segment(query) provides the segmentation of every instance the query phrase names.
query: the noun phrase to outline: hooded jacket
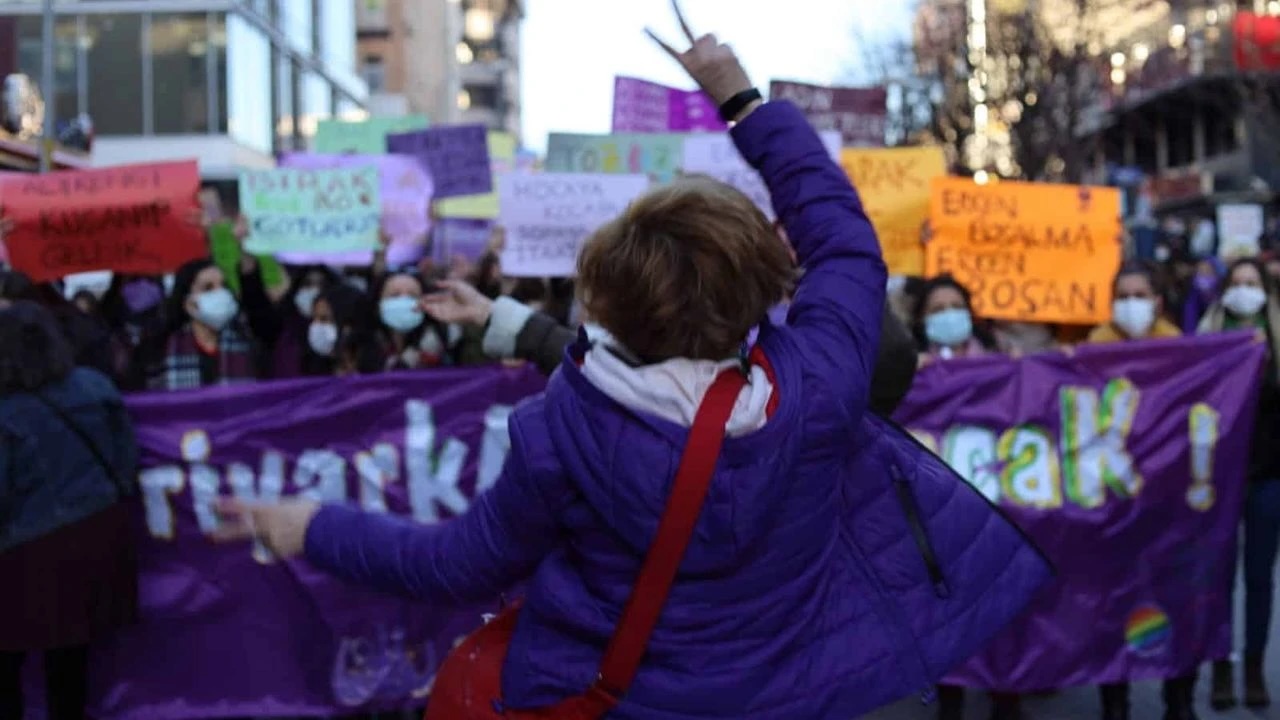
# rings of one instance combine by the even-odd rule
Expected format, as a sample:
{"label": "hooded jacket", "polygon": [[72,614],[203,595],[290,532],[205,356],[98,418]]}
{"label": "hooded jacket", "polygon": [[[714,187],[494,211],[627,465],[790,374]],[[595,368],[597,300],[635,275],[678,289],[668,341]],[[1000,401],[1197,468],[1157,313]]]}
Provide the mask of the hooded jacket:
{"label": "hooded jacket", "polygon": [[[720,718],[846,720],[914,692],[921,692],[973,653],[1022,609],[1050,572],[1043,558],[986,500],[898,428],[866,412],[887,283],[877,240],[854,190],[796,107],[769,102],[731,131],[744,158],[761,172],[805,271],[784,327],[764,327],[745,388],[737,400],[704,509],[636,681],[610,718],[656,720]],[[353,580],[440,603],[482,601],[525,579],[529,586],[503,672],[503,703],[510,708],[537,708],[581,692],[591,683],[663,512],[694,409],[724,363],[680,359],[638,367],[607,340],[573,348],[543,395],[527,401],[511,414],[511,454],[499,481],[460,518],[430,527],[332,505],[317,513],[306,535],[306,556],[315,564]]]}

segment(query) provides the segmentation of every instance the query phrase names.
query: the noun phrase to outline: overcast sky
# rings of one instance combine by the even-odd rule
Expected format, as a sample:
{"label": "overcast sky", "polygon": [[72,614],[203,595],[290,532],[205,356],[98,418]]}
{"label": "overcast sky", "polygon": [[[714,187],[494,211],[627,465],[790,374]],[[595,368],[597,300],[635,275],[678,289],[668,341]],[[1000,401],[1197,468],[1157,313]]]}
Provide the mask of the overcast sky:
{"label": "overcast sky", "polygon": [[[606,133],[610,128],[614,75],[630,75],[684,88],[693,87],[680,68],[645,36],[643,29],[648,25],[674,45],[683,41],[668,0],[526,0],[526,16],[523,24],[522,71],[523,135],[526,146],[541,152],[549,131]],[[682,6],[695,33],[711,32],[735,48],[755,83],[764,91],[770,79],[788,79],[824,84],[849,79],[860,67],[859,37],[875,40],[905,35],[910,25],[906,0],[683,0]]]}

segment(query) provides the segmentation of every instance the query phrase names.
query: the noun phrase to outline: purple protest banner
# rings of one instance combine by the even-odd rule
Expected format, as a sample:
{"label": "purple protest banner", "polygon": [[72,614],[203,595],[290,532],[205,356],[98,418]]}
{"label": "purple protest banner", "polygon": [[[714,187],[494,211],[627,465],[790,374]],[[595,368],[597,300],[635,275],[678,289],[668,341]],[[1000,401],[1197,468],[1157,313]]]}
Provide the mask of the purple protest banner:
{"label": "purple protest banner", "polygon": [[1019,620],[1005,630],[977,657],[954,671],[947,682],[978,688],[1016,692],[1178,676],[1206,660],[1227,657],[1231,650],[1230,590],[1254,409],[1265,348],[1249,333],[1179,340],[1079,347],[1071,356],[1054,352],[1014,361],[1004,358],[949,361],[924,367],[896,419],[1007,513],[1053,561],[1058,575]]}
{"label": "purple protest banner", "polygon": [[493,191],[493,183],[486,128],[481,124],[470,125],[440,126],[418,131],[387,136],[387,148],[391,153],[415,157],[430,171],[435,183],[435,197],[440,198],[485,194]]}
{"label": "purple protest banner", "polygon": [[886,140],[887,106],[887,90],[883,87],[860,88],[830,87],[787,81],[773,81],[770,85],[770,100],[789,100],[798,106],[817,130],[835,130],[840,132],[844,147],[884,147]]}
{"label": "purple protest banner", "polygon": [[613,107],[612,132],[658,133],[708,131],[722,131],[727,126],[720,118],[715,103],[699,90],[687,91],[636,78],[619,76],[615,80]]}
{"label": "purple protest banner", "polygon": [[446,263],[456,256],[460,256],[474,263],[485,253],[489,246],[496,223],[491,220],[455,218],[443,218],[436,222],[433,237],[433,257],[437,262]]}
{"label": "purple protest banner", "polygon": [[[376,166],[379,171],[382,208],[382,229],[390,238],[386,260],[393,267],[414,263],[425,254],[430,226],[429,207],[434,190],[431,175],[415,159],[391,155],[376,155],[285,153],[278,158],[279,167],[311,169]],[[373,256],[367,252],[323,256],[295,253],[284,253],[277,258],[282,262],[292,264],[317,263],[356,266],[368,266]]]}
{"label": "purple protest banner", "polygon": [[405,514],[429,524],[464,512],[476,492],[495,481],[509,446],[505,420],[512,404],[542,388],[544,380],[532,370],[491,367],[337,379],[332,378],[131,397],[129,403],[141,449],[141,623],[94,649],[91,673],[91,715],[102,720],[179,720],[200,718],[326,716],[422,706],[436,668],[457,638],[474,629],[496,604],[466,608],[433,607],[355,588],[299,562],[276,563],[247,545],[215,545],[203,535],[217,523],[210,505],[219,494],[264,499],[299,493],[328,501],[357,503],[368,511]]}

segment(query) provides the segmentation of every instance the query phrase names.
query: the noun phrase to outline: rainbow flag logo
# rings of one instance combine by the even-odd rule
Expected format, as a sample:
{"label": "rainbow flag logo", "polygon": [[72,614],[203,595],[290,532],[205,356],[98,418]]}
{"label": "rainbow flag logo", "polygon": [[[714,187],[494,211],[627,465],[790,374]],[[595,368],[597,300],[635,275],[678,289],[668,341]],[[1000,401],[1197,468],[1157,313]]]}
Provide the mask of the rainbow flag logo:
{"label": "rainbow flag logo", "polygon": [[1132,651],[1140,655],[1150,655],[1161,651],[1168,645],[1172,635],[1172,628],[1168,617],[1159,607],[1152,605],[1144,605],[1132,612],[1127,619],[1125,630],[1127,643]]}

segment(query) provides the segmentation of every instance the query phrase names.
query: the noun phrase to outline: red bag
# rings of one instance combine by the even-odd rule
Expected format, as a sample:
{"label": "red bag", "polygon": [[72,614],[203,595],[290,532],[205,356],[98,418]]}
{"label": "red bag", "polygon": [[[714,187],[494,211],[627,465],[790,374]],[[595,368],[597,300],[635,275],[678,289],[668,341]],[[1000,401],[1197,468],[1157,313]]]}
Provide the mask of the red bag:
{"label": "red bag", "polygon": [[599,720],[618,704],[627,691],[641,663],[649,639],[665,603],[702,508],[717,461],[729,417],[746,377],[732,368],[721,373],[707,393],[695,416],[666,508],[618,626],[604,654],[597,680],[580,695],[573,696],[551,707],[525,711],[507,710],[501,706],[501,673],[518,618],[519,604],[513,605],[464,640],[447,657],[437,673],[424,720]]}

